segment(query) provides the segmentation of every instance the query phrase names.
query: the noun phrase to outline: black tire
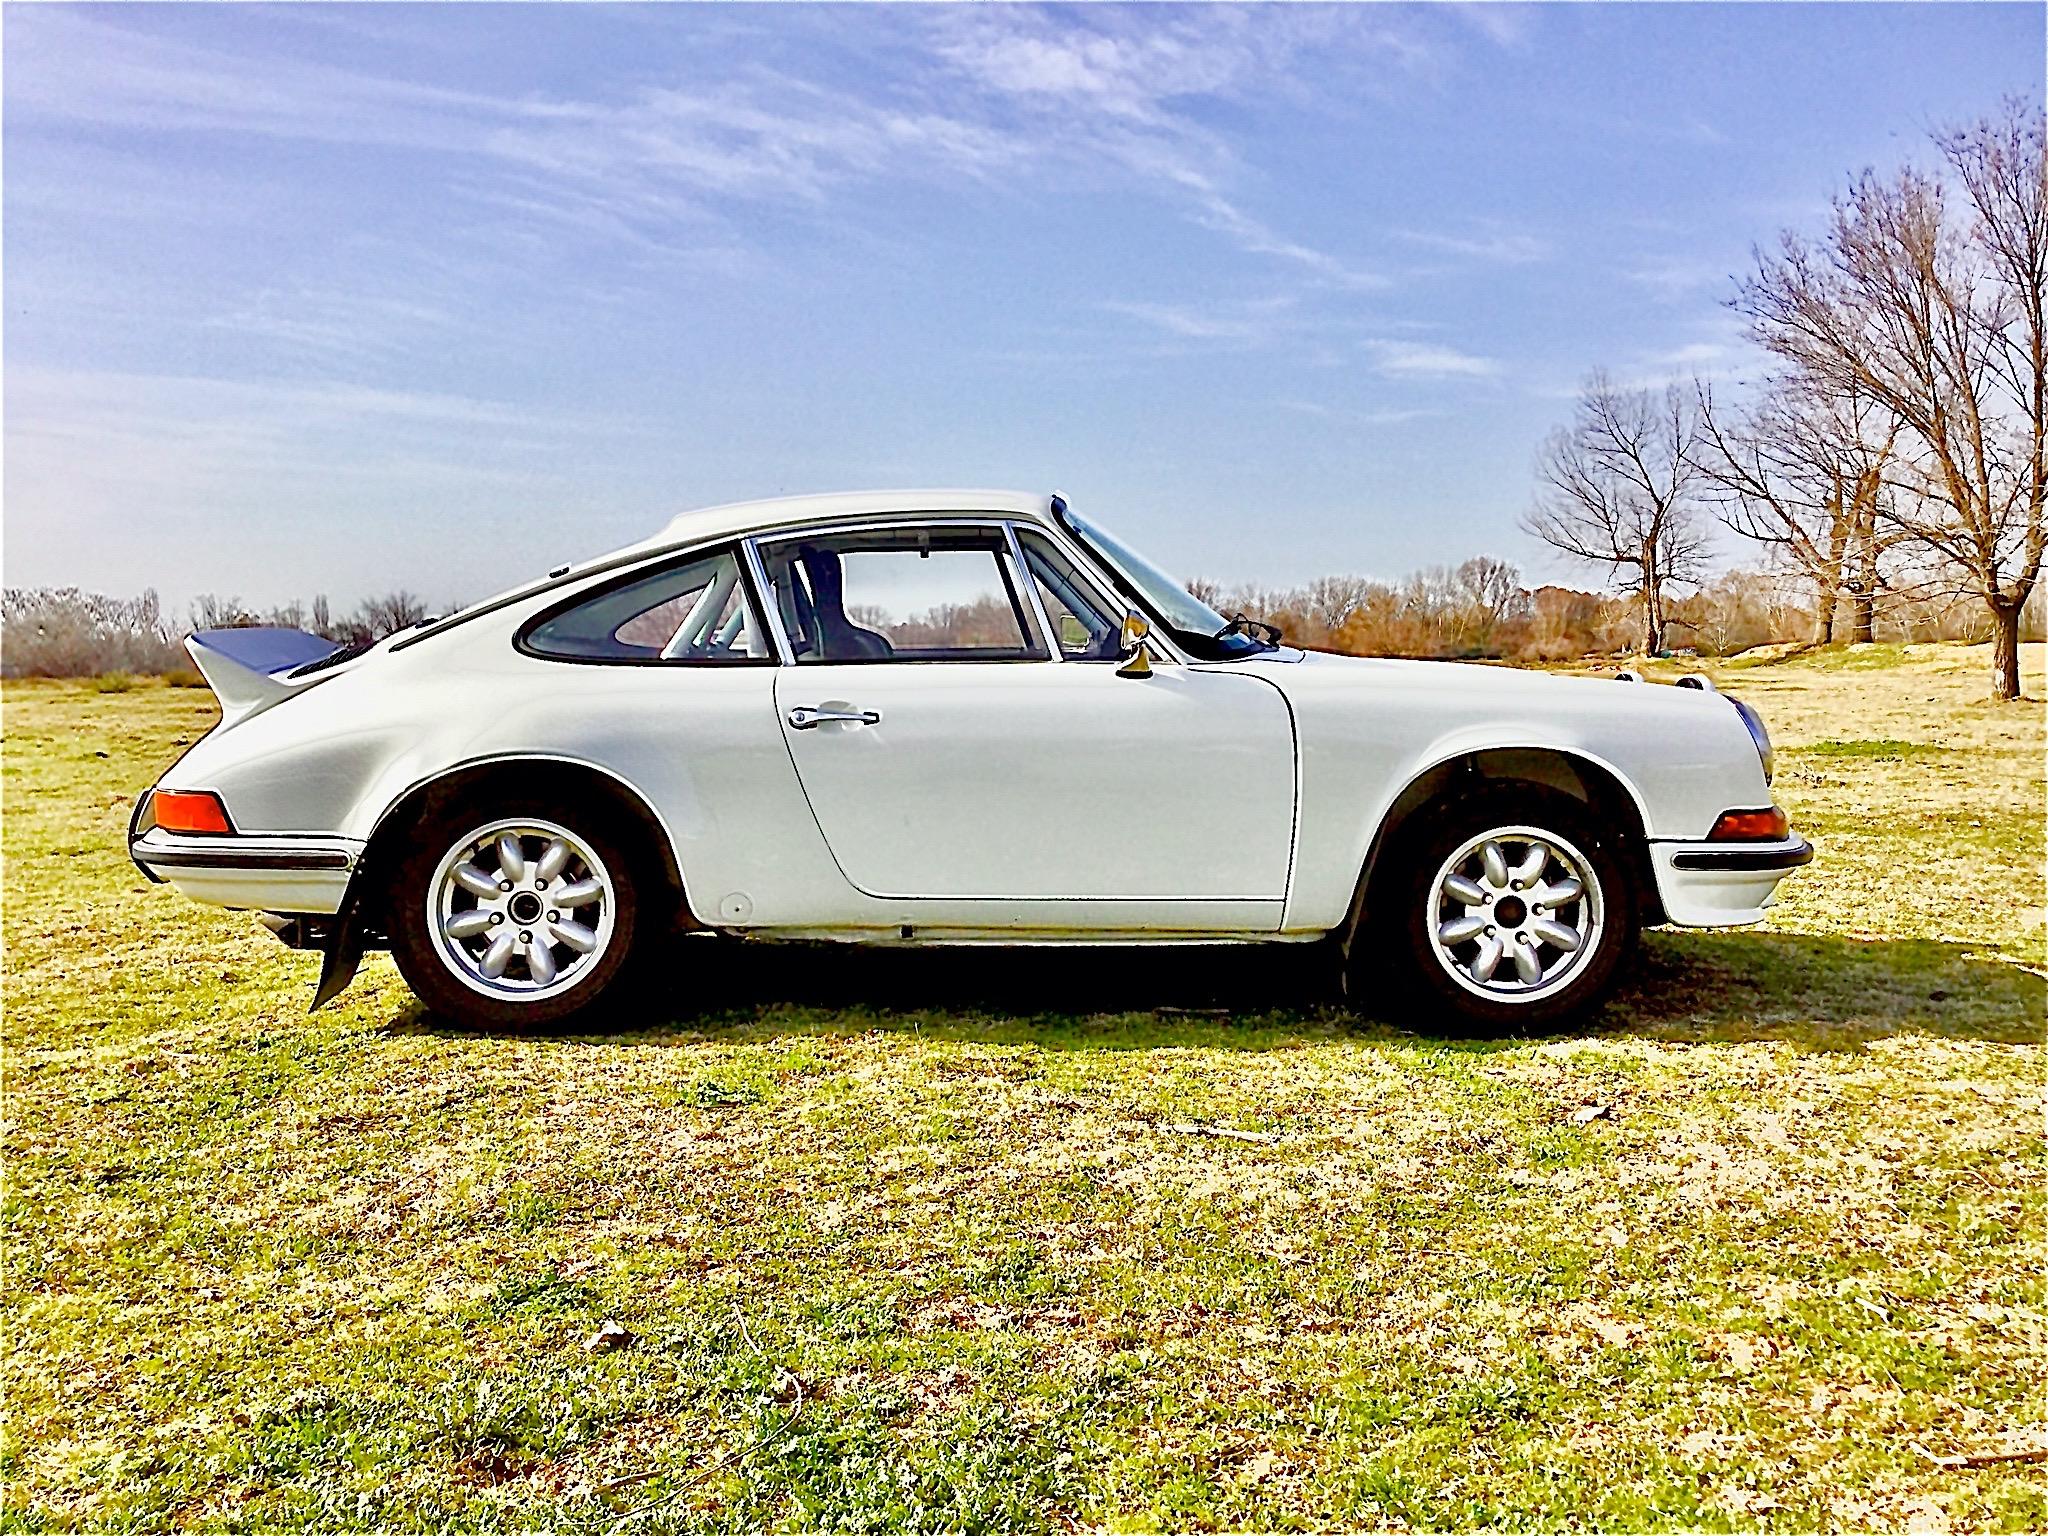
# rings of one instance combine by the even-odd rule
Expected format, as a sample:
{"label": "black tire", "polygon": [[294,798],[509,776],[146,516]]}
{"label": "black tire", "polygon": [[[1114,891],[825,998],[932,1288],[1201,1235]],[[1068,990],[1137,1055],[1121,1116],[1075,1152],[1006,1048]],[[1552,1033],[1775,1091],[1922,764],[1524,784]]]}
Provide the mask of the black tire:
{"label": "black tire", "polygon": [[[407,983],[431,1012],[456,1022],[490,1028],[551,1026],[584,1014],[608,995],[616,995],[630,961],[641,908],[642,864],[631,854],[632,841],[606,807],[586,804],[570,812],[548,803],[513,804],[496,795],[489,804],[445,805],[429,811],[415,828],[387,886],[387,928],[394,960]],[[504,895],[503,923],[486,930],[486,935],[514,929],[513,942],[536,934],[549,956],[529,958],[529,945],[519,944],[494,988],[478,966],[460,970],[456,954],[489,947],[483,936],[468,942],[435,938],[443,864],[460,847],[475,847],[479,832],[505,824],[563,832],[578,851],[556,881],[556,890],[567,890],[581,879],[596,879],[605,893],[590,904],[596,911],[591,925],[576,924],[587,908],[551,909],[538,865],[549,838],[544,830],[520,839],[533,864],[517,891]],[[575,925],[602,936],[596,952],[579,955],[571,944],[550,944],[546,937]],[[505,873],[493,857],[495,839],[484,840],[485,874]],[[535,975],[536,964],[555,967],[555,979],[544,984]],[[540,906],[522,900],[530,883]],[[465,862],[483,869],[474,856]],[[469,896],[478,909],[485,901]]]}
{"label": "black tire", "polygon": [[[1448,797],[1414,814],[1379,862],[1365,926],[1351,944],[1343,966],[1346,998],[1376,1008],[1383,997],[1398,1021],[1427,1034],[1500,1035],[1547,1029],[1588,1018],[1604,1002],[1635,943],[1640,902],[1626,832],[1602,823],[1583,801],[1540,785],[1495,782]],[[1541,891],[1566,890],[1563,879],[1580,862],[1592,879],[1580,882],[1582,897],[1549,910],[1522,900],[1518,885],[1495,890],[1480,850],[1458,860],[1487,898],[1479,908],[1438,892],[1438,879],[1452,859],[1486,840],[1524,866],[1537,854],[1540,838],[1550,845],[1550,859],[1530,886]],[[1564,949],[1531,928],[1540,921],[1580,933],[1578,948]],[[1480,933],[1453,946],[1439,946],[1439,931],[1477,917]],[[1511,958],[1523,947],[1540,978],[1526,982]],[[1501,947],[1492,975],[1481,981],[1485,948],[1498,937]]]}

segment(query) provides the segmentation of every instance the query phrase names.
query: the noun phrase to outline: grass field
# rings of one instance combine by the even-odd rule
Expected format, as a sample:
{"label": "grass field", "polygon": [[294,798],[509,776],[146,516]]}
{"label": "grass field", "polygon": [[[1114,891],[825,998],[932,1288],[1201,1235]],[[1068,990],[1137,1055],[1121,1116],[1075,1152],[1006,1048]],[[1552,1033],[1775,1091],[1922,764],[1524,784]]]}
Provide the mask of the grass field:
{"label": "grass field", "polygon": [[[1778,732],[1781,799],[1823,851],[1761,931],[1649,936],[1639,976],[1596,1029],[1527,1041],[1448,1043],[1325,1011],[1286,953],[1174,951],[1111,959],[707,949],[701,980],[587,1034],[538,1038],[463,1033],[423,1018],[382,956],[331,1011],[304,1016],[315,966],[231,915],[144,885],[121,847],[131,796],[212,718],[203,690],[22,684],[5,690],[5,1529],[972,1529],[1404,1526],[2025,1529],[2048,1523],[2040,1465],[1939,1466],[1933,1458],[2042,1445],[2043,709],[1986,703],[1983,652],[1917,646],[1720,669]],[[609,1317],[638,1335],[630,1348],[590,1353],[584,1341]]]}

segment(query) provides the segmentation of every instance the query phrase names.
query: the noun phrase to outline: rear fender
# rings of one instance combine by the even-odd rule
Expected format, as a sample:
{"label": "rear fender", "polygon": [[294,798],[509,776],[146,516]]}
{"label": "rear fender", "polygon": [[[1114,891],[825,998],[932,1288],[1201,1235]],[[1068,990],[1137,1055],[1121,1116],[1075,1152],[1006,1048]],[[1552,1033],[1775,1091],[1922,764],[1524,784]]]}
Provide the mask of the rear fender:
{"label": "rear fender", "polygon": [[583,775],[603,788],[611,802],[622,812],[640,823],[658,860],[649,873],[668,890],[675,903],[675,921],[684,929],[703,926],[689,907],[672,835],[645,795],[618,773],[583,760],[540,754],[511,754],[464,762],[410,785],[379,811],[331,927],[320,946],[325,958],[311,1009],[320,1008],[349,985],[366,950],[388,945],[384,882],[405,832],[436,796],[482,786],[497,772],[538,767],[565,775]]}

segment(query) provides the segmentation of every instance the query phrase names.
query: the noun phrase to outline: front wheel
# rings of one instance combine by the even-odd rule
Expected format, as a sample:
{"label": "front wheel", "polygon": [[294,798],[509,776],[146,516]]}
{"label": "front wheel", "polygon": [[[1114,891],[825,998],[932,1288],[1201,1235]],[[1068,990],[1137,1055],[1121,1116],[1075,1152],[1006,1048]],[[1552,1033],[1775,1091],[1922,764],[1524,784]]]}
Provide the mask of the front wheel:
{"label": "front wheel", "polygon": [[496,1026],[550,1024],[584,1010],[609,989],[625,965],[633,939],[637,905],[631,863],[621,842],[603,820],[521,812],[486,815],[448,813],[428,818],[395,872],[390,901],[393,956],[407,982],[429,1009],[459,1021]]}
{"label": "front wheel", "polygon": [[1547,1027],[1585,1016],[1603,1002],[1634,939],[1636,901],[1622,834],[1599,824],[1581,801],[1537,786],[1499,786],[1432,808],[1396,849],[1372,931],[1353,943],[1347,979],[1349,993],[1359,997],[1375,965],[1388,966],[1411,1023],[1434,1033],[1508,1032]]}

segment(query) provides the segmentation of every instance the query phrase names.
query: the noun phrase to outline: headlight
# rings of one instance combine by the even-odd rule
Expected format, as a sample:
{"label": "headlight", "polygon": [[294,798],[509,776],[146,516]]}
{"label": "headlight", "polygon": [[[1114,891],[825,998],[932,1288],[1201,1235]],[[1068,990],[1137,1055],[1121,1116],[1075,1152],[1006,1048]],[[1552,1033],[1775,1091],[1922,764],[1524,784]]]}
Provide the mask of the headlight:
{"label": "headlight", "polygon": [[1758,752],[1767,785],[1774,779],[1775,755],[1767,728],[1761,716],[1754,708],[1739,700],[1730,699],[1746,727]]}

